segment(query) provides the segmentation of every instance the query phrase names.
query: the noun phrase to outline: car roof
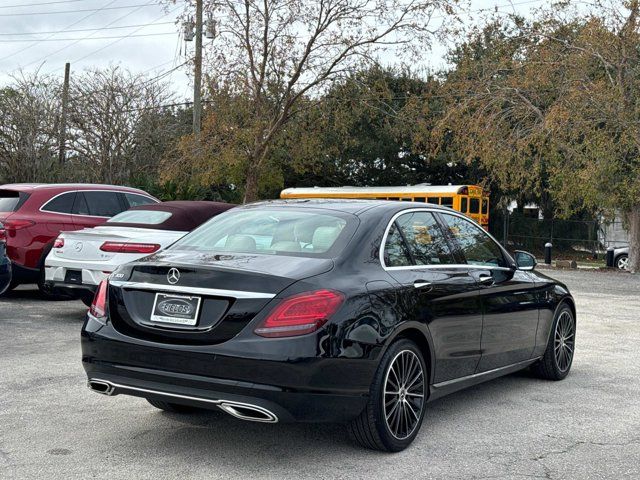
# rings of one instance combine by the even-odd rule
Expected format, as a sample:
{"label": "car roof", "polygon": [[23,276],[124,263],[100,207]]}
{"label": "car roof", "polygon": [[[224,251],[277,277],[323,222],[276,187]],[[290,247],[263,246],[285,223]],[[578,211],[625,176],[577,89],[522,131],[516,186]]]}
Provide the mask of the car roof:
{"label": "car roof", "polygon": [[245,207],[256,207],[263,206],[282,207],[311,208],[333,210],[357,215],[373,208],[391,211],[397,211],[409,208],[428,208],[447,210],[447,208],[438,205],[419,202],[413,202],[393,201],[369,199],[283,199],[257,202],[246,205]]}
{"label": "car roof", "polygon": [[77,183],[16,183],[12,184],[8,184],[0,185],[0,190],[4,189],[28,192],[39,190],[70,190],[70,191],[86,189],[93,190],[105,189],[122,191],[140,193],[149,196],[149,194],[143,190],[131,187],[105,184]]}
{"label": "car roof", "polygon": [[107,221],[109,226],[125,227],[148,228],[175,231],[190,231],[199,226],[213,217],[223,212],[236,207],[236,205],[227,203],[207,201],[171,201],[159,203],[135,206],[127,211],[143,210],[144,211],[161,211],[173,213],[170,217],[158,224],[151,224],[127,222],[115,222]]}

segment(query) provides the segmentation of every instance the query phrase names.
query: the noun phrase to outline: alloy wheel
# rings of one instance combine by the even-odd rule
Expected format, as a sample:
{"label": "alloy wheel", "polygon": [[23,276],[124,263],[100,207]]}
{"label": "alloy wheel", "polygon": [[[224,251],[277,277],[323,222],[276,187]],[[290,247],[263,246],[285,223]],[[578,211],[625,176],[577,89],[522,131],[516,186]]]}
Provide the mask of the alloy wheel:
{"label": "alloy wheel", "polygon": [[618,268],[623,270],[627,270],[629,266],[629,260],[628,256],[621,256],[617,261],[617,266]]}
{"label": "alloy wheel", "polygon": [[554,337],[554,350],[556,363],[560,371],[564,373],[570,368],[574,352],[575,342],[575,325],[572,316],[569,311],[564,310],[560,315],[557,322]]}
{"label": "alloy wheel", "polygon": [[397,439],[402,440],[408,438],[414,431],[419,424],[424,406],[425,394],[425,380],[422,362],[412,350],[402,350],[391,361],[386,374],[383,395],[383,411],[386,425],[390,433]]}

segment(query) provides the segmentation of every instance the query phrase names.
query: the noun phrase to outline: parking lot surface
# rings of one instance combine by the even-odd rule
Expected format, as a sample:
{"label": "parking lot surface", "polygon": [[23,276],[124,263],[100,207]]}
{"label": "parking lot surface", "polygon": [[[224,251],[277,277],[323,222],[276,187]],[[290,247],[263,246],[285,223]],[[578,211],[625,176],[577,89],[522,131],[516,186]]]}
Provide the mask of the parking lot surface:
{"label": "parking lot surface", "polygon": [[262,424],[239,421],[219,412],[183,415],[161,413],[139,398],[120,396],[111,399],[88,391],[80,359],[79,333],[86,308],[78,301],[44,302],[36,291],[24,286],[0,301],[0,478],[147,478],[151,479],[180,478],[370,478],[445,478],[449,479],[530,478],[565,479],[640,478],[640,277],[617,272],[553,271],[548,274],[568,284],[577,301],[578,321],[577,347],[572,372],[564,382],[542,381],[522,372],[475,387],[430,403],[421,432],[411,448],[396,455],[363,450],[350,442],[341,425]]}

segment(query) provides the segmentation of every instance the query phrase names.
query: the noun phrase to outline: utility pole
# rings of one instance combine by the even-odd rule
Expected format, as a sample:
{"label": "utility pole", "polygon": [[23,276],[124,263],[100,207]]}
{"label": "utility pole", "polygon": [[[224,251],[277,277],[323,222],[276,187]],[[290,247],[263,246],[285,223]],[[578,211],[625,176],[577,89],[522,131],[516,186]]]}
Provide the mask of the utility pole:
{"label": "utility pole", "polygon": [[63,165],[65,162],[66,128],[67,119],[70,73],[70,63],[65,63],[65,71],[62,95],[61,113],[59,135],[59,164]]}
{"label": "utility pole", "polygon": [[196,0],[196,14],[195,37],[195,57],[194,80],[194,93],[193,116],[193,132],[196,138],[200,138],[201,126],[202,106],[201,99],[202,77],[202,44],[203,22],[203,0]]}

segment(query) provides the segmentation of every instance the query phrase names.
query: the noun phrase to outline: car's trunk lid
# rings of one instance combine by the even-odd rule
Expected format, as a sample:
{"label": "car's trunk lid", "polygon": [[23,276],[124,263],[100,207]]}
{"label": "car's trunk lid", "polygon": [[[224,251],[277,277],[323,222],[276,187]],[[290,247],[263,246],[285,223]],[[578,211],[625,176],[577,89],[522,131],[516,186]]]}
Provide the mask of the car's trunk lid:
{"label": "car's trunk lid", "polygon": [[108,262],[121,253],[114,252],[106,252],[100,249],[105,242],[115,242],[130,243],[134,242],[156,244],[162,248],[174,242],[187,232],[172,232],[141,228],[98,226],[98,227],[70,232],[63,232],[64,246],[53,250],[54,258],[68,260],[94,262]]}
{"label": "car's trunk lid", "polygon": [[[328,271],[334,266],[332,260],[328,259],[274,255],[240,255],[200,254],[192,252],[168,251],[135,262],[113,276],[109,293],[110,317],[115,327],[124,333],[140,338],[169,343],[220,343],[232,338],[272,301],[273,297],[296,281]],[[185,308],[189,310],[188,319],[170,309]]]}

